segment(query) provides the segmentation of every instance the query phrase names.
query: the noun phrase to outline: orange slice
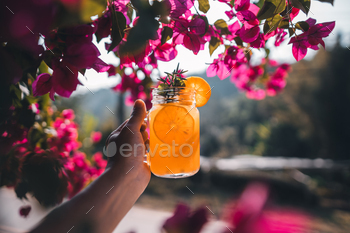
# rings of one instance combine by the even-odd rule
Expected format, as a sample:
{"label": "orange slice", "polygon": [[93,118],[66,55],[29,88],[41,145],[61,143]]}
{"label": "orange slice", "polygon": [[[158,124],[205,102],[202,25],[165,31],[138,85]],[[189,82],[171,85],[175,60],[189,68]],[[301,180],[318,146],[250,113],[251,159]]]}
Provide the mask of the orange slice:
{"label": "orange slice", "polygon": [[189,113],[189,112],[186,108],[179,106],[170,105],[164,107],[157,113],[153,122],[153,128],[156,135],[160,140],[167,144],[172,145],[173,141],[177,144],[182,144],[189,140],[193,134],[194,130],[194,121],[193,117]]}
{"label": "orange slice", "polygon": [[205,105],[208,101],[210,99],[211,93],[211,88],[210,86],[203,78],[199,77],[191,76],[193,77],[188,77],[185,81],[186,88],[187,87],[193,88],[196,92],[195,97],[196,103],[196,107],[201,107]]}

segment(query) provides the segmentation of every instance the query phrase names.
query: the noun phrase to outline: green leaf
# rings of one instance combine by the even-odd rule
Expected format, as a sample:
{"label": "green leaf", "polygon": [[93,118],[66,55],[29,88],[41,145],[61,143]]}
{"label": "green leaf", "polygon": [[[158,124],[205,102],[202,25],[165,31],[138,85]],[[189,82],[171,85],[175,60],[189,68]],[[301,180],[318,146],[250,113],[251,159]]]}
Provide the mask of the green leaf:
{"label": "green leaf", "polygon": [[296,28],[301,30],[304,31],[304,32],[309,30],[309,24],[307,22],[303,21],[300,21],[296,23],[295,26]]}
{"label": "green leaf", "polygon": [[290,2],[292,6],[297,8],[301,10],[307,15],[310,9],[310,7],[311,1],[309,0],[290,0]]}
{"label": "green leaf", "polygon": [[284,0],[266,0],[263,5],[259,11],[257,15],[257,18],[260,20],[271,18],[275,15],[280,13],[285,10],[286,6],[286,1]]}
{"label": "green leaf", "polygon": [[234,38],[234,40],[238,46],[242,46],[243,48],[243,42],[241,38],[237,36],[237,37]]}
{"label": "green leaf", "polygon": [[221,45],[221,41],[216,37],[212,36],[209,44],[209,47],[210,57],[216,49]]}
{"label": "green leaf", "polygon": [[207,13],[207,12],[210,8],[209,1],[207,0],[198,0],[199,6],[199,10],[203,12],[203,13]]}
{"label": "green leaf", "polygon": [[293,28],[289,28],[288,30],[289,34],[289,37],[292,37],[293,36],[295,32],[294,32]]}
{"label": "green leaf", "polygon": [[287,19],[283,19],[280,23],[278,27],[284,29],[288,29],[289,27],[289,20]]}
{"label": "green leaf", "polygon": [[103,11],[105,10],[107,5],[107,1],[105,0],[83,0],[85,1],[81,1],[81,4],[79,12],[80,14],[81,20],[84,22],[91,22],[91,16],[93,16],[98,15],[99,17],[101,16]]}
{"label": "green leaf", "polygon": [[110,4],[109,7],[111,12],[112,22],[111,38],[112,42],[108,52],[112,51],[122,40],[124,36],[125,32],[124,31],[126,28],[126,19],[124,15],[120,12],[115,11],[115,6],[114,4]]}
{"label": "green leaf", "polygon": [[164,26],[164,27],[161,33],[161,43],[162,45],[167,41],[172,38],[173,34],[173,29],[169,28],[171,27]]}
{"label": "green leaf", "polygon": [[268,34],[268,33],[272,32],[277,29],[283,18],[279,15],[275,15],[275,16],[266,20],[263,28],[264,34]]}
{"label": "green leaf", "polygon": [[229,32],[227,24],[223,19],[221,19],[217,20],[214,24],[214,25],[217,29],[221,31],[222,34],[226,34],[226,35],[230,34],[230,30]]}
{"label": "green leaf", "polygon": [[260,0],[254,4],[256,5],[260,8],[263,6],[264,2],[264,0]]}

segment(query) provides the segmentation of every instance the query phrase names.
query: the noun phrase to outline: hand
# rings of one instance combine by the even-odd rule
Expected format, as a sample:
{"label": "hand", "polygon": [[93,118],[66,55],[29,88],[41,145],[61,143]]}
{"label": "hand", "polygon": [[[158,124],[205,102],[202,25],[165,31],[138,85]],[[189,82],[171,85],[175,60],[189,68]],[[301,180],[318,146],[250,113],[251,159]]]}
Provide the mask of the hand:
{"label": "hand", "polygon": [[123,123],[114,131],[110,135],[107,139],[106,144],[106,154],[109,158],[108,162],[107,169],[116,170],[126,173],[126,172],[134,170],[133,172],[142,173],[147,178],[148,182],[150,178],[150,173],[148,165],[144,163],[147,145],[149,141],[148,138],[148,134],[146,130],[147,126],[143,119],[146,117],[146,108],[144,102],[140,100],[135,101],[133,111],[130,118]]}

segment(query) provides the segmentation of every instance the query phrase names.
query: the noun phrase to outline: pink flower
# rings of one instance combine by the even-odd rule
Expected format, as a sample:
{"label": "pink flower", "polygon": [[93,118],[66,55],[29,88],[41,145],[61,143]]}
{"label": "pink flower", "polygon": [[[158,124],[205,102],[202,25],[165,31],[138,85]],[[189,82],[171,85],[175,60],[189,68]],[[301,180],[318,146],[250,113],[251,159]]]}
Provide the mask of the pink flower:
{"label": "pink flower", "polygon": [[109,70],[110,69],[110,65],[109,65],[104,62],[99,58],[97,58],[93,64],[88,68],[91,68],[98,72],[105,72]]}
{"label": "pink flower", "polygon": [[238,21],[235,21],[234,23],[228,26],[228,29],[231,33],[231,35],[226,35],[226,39],[228,40],[232,40],[237,36],[236,34],[240,29],[241,27]]}
{"label": "pink flower", "polygon": [[92,131],[90,136],[92,140],[94,143],[98,143],[100,141],[102,137],[102,133],[98,131],[96,132]]}
{"label": "pink flower", "polygon": [[235,10],[239,12],[239,11],[248,10],[248,9],[250,6],[250,1],[248,0],[235,0],[234,4],[235,2],[234,8],[235,6]]}
{"label": "pink flower", "polygon": [[205,48],[201,46],[207,42],[202,38],[202,34],[206,33],[205,32],[205,24],[204,20],[198,17],[196,17],[189,21],[185,18],[181,18],[176,21],[174,27],[173,43],[176,44],[181,44],[183,45],[190,50],[192,50],[194,54],[198,54],[199,50],[204,49]]}
{"label": "pink flower", "polygon": [[266,95],[265,91],[262,89],[257,89],[255,90],[251,90],[247,92],[246,93],[247,98],[251,99],[260,100],[264,99]]}
{"label": "pink flower", "polygon": [[63,61],[73,66],[77,69],[79,70],[85,68],[90,67],[95,63],[98,58],[100,54],[98,50],[95,45],[90,42],[91,43],[77,44],[73,44],[66,49],[63,59]]}
{"label": "pink flower", "polygon": [[276,28],[276,36],[275,43],[274,43],[276,47],[280,46],[280,45],[285,39],[286,34],[287,36],[287,32],[282,29],[278,28],[277,30]]}
{"label": "pink flower", "polygon": [[230,20],[234,18],[233,17],[237,14],[234,13],[232,9],[229,11],[225,11],[225,13],[228,17]]}
{"label": "pink flower", "polygon": [[331,33],[335,26],[335,22],[331,22],[316,24],[316,20],[310,18],[306,21],[308,22],[310,26],[309,30],[305,32],[300,35],[294,37],[293,36],[289,42],[289,44],[293,44],[292,48],[292,52],[294,57],[298,61],[304,58],[307,53],[307,49],[310,48],[316,50],[318,49],[317,45],[320,44],[324,47],[326,47],[322,38],[327,37]]}
{"label": "pink flower", "polygon": [[207,209],[203,207],[199,209],[192,213],[190,213],[190,208],[186,205],[182,204],[178,204],[175,211],[173,216],[166,220],[163,226],[163,229],[168,233],[199,233],[203,226],[208,220],[207,213]]}
{"label": "pink flower", "polygon": [[66,109],[62,111],[62,114],[63,118],[70,120],[74,120],[75,117],[74,110],[70,109]]}
{"label": "pink flower", "polygon": [[222,80],[228,77],[230,73],[230,71],[229,69],[222,58],[223,58],[222,54],[220,54],[218,59],[214,59],[213,63],[208,67],[206,72],[208,77],[213,77],[216,75]]}
{"label": "pink flower", "polygon": [[70,97],[71,93],[76,90],[77,85],[81,83],[80,82],[77,77],[78,77],[78,70],[73,66],[69,66],[69,64],[62,62],[53,62],[52,65],[53,70],[52,79],[52,88],[50,92],[50,97],[53,101],[54,99],[54,93],[56,93],[61,96],[66,97]]}
{"label": "pink flower", "polygon": [[47,93],[52,89],[51,76],[50,74],[44,73],[39,75],[38,75],[36,79],[33,83],[32,85],[33,91],[33,95],[35,96],[39,96],[43,95]]}
{"label": "pink flower", "polygon": [[78,71],[75,67],[71,66],[69,68],[68,64],[62,62],[52,61],[53,73],[51,77],[49,74],[40,74],[37,78],[33,83],[33,95],[36,96],[43,95],[50,91],[50,98],[54,101],[54,94],[56,93],[64,97],[70,97],[71,93],[75,90],[77,86],[80,82],[77,77],[78,75]]}
{"label": "pink flower", "polygon": [[169,12],[169,16],[172,18],[178,18],[184,14],[190,14],[190,8],[194,5],[194,1],[192,0],[166,0],[162,1],[164,2]]}

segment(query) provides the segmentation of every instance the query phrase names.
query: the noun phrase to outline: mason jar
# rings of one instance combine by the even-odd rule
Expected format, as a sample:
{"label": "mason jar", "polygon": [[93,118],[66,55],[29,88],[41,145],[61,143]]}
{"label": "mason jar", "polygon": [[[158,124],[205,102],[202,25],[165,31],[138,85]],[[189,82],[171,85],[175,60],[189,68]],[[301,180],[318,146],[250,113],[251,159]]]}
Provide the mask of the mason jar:
{"label": "mason jar", "polygon": [[171,87],[173,88],[161,89],[155,88],[152,92],[153,96],[152,105],[148,115],[148,121],[150,133],[149,151],[147,157],[148,163],[153,174],[159,177],[168,178],[179,178],[191,176],[197,173],[200,167],[200,121],[199,112],[196,107],[195,96],[195,90],[184,87]]}

